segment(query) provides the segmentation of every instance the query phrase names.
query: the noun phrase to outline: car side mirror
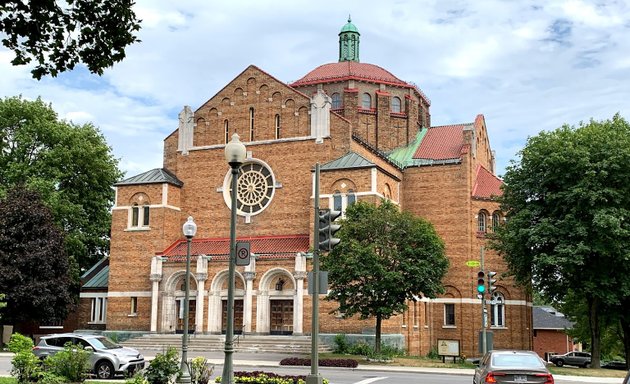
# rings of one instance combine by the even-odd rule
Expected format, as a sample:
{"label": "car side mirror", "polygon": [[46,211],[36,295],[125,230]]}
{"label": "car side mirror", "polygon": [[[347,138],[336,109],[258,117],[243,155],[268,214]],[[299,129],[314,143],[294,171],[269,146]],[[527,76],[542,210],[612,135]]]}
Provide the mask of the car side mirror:
{"label": "car side mirror", "polygon": [[94,352],[94,348],[90,346],[86,346],[84,349],[85,351]]}

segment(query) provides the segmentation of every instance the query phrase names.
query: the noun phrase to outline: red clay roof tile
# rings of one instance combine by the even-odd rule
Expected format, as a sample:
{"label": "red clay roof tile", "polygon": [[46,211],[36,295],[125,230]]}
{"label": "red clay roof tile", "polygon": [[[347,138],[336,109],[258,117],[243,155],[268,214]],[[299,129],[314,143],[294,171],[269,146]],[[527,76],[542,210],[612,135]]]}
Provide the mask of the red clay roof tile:
{"label": "red clay roof tile", "polygon": [[[237,241],[250,241],[250,253],[270,255],[303,252],[307,252],[309,248],[309,235],[287,235],[283,236],[267,236],[243,238],[238,238]],[[213,238],[209,239],[193,239],[191,245],[191,255],[213,255],[220,256],[229,254],[229,238]],[[186,255],[187,245],[186,240],[178,240],[158,255],[168,257],[176,260]]]}
{"label": "red clay roof tile", "polygon": [[472,192],[472,196],[477,198],[490,199],[496,196],[501,196],[502,194],[501,186],[504,182],[502,180],[493,174],[484,167],[482,165],[478,165],[475,179],[475,183]]}
{"label": "red clay roof tile", "polygon": [[427,132],[413,157],[415,159],[447,160],[450,159],[459,159],[461,156],[464,140],[463,132],[464,128],[471,126],[471,124],[457,124],[455,125],[436,126],[428,128]]}
{"label": "red clay roof tile", "polygon": [[370,81],[378,83],[384,83],[406,87],[412,86],[404,81],[399,79],[388,71],[376,65],[351,61],[345,61],[343,62],[331,63],[322,65],[309,72],[305,76],[289,85],[293,87],[325,82],[342,81],[352,79]]}

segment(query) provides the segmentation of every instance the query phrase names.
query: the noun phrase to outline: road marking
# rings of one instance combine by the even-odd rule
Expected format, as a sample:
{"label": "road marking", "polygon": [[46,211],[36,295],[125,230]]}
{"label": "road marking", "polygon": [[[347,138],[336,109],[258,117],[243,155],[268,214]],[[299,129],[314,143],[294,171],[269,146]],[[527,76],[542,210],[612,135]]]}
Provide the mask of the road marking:
{"label": "road marking", "polygon": [[381,380],[388,378],[386,377],[373,377],[375,378],[371,378],[363,380],[359,382],[353,383],[356,384],[368,384]]}

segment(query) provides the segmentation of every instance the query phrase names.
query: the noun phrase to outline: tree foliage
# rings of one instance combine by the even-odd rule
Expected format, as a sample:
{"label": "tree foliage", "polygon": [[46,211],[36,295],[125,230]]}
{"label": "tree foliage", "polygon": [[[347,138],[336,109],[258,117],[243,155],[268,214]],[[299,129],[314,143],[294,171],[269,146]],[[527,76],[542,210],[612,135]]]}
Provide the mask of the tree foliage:
{"label": "tree foliage", "polygon": [[627,245],[630,238],[630,136],[630,125],[616,114],[611,120],[582,122],[578,127],[564,126],[551,132],[543,132],[529,139],[520,154],[520,161],[513,161],[506,170],[504,192],[501,198],[502,210],[507,213],[507,223],[499,228],[493,245],[505,257],[511,272],[520,283],[526,286],[530,283],[548,299],[557,303],[563,302],[567,293],[573,291],[583,299],[587,309],[594,366],[599,367],[600,313],[618,305],[625,298],[630,297],[630,255]]}
{"label": "tree foliage", "polygon": [[118,164],[104,138],[97,128],[90,124],[79,125],[59,120],[54,110],[40,99],[28,101],[18,97],[0,99],[0,196],[13,187],[23,183],[41,194],[43,200],[51,208],[56,223],[66,234],[66,247],[68,254],[76,260],[82,268],[88,268],[108,252],[111,220],[110,209],[113,203],[114,192],[111,186],[122,177]]}
{"label": "tree foliage", "polygon": [[102,74],[104,69],[125,58],[125,47],[139,41],[135,34],[140,28],[140,23],[131,7],[136,3],[131,0],[87,0],[39,1],[7,0],[0,5],[0,31],[5,33],[6,37],[2,41],[3,45],[14,52],[15,57],[12,61],[12,65],[25,65],[34,62],[34,68],[31,72],[34,78],[38,79],[49,74],[54,76],[67,70],[72,70],[77,63],[83,62],[92,73]]}
{"label": "tree foliage", "polygon": [[64,319],[76,301],[78,289],[71,261],[65,250],[63,232],[55,226],[51,212],[42,202],[38,194],[21,186],[10,189],[4,198],[0,199],[0,291],[5,293],[6,307],[0,309],[3,320],[14,324],[27,321],[52,321]]}
{"label": "tree foliage", "polygon": [[338,310],[346,317],[358,314],[361,319],[375,318],[376,323],[375,351],[380,352],[381,321],[407,309],[407,301],[423,297],[434,297],[443,291],[442,279],[447,271],[449,263],[445,255],[444,244],[430,223],[407,212],[400,212],[397,206],[387,200],[383,200],[380,205],[360,201],[349,206],[339,232],[340,243],[326,256],[322,256],[322,267],[329,272],[330,292],[328,299],[336,301],[339,306]]}

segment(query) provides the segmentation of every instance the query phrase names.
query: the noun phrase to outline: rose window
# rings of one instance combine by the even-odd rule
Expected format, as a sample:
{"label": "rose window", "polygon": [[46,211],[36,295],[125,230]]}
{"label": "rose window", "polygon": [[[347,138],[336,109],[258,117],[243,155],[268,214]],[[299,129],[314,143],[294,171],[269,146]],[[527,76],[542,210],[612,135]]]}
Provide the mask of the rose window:
{"label": "rose window", "polygon": [[[239,171],[237,186],[237,213],[246,216],[255,215],[263,211],[270,203],[274,194],[274,186],[275,182],[273,173],[267,165],[256,162],[252,162],[241,165]],[[227,176],[226,202],[230,207],[231,185],[231,177]]]}

